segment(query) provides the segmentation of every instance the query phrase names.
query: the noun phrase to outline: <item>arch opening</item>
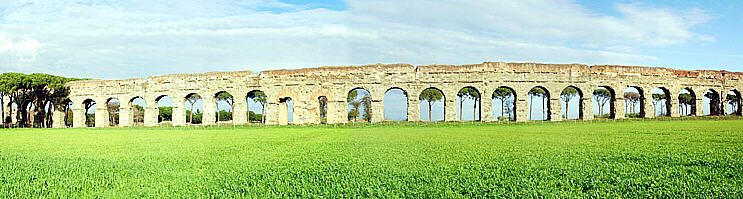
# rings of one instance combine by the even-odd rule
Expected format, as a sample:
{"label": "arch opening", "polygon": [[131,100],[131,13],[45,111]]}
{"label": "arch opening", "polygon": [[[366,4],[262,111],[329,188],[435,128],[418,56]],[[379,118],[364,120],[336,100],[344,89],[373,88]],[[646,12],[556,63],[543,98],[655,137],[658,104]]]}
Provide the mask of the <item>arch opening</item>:
{"label": "arch opening", "polygon": [[384,95],[383,111],[384,115],[384,120],[391,121],[408,121],[408,96],[407,92],[400,88],[396,88],[391,88],[386,91]]}
{"label": "arch opening", "polygon": [[18,104],[15,102],[12,101],[8,103],[8,110],[9,114],[10,115],[6,116],[6,124],[7,122],[9,126],[14,127],[19,124],[15,124],[19,121],[21,112],[18,109]]}
{"label": "arch opening", "polygon": [[671,100],[670,93],[667,88],[659,87],[653,90],[651,94],[652,94],[652,99],[654,115],[657,116],[671,116]]}
{"label": "arch opening", "polygon": [[606,86],[600,86],[593,91],[593,101],[592,105],[594,109],[594,118],[601,118],[614,119],[616,115],[615,108],[615,101],[616,99],[614,90],[610,87]]}
{"label": "arch opening", "polygon": [[286,109],[286,111],[280,111],[279,122],[281,124],[291,124],[294,122],[293,119],[293,112],[294,114],[293,106],[294,102],[292,98],[290,97],[287,97],[279,99],[280,106],[282,109]]}
{"label": "arch opening", "polygon": [[456,96],[455,102],[459,104],[457,108],[457,116],[460,121],[470,120],[473,121],[480,121],[481,111],[480,113],[481,107],[481,96],[480,92],[475,87],[468,86],[459,90]]}
{"label": "arch opening", "polygon": [[560,98],[562,106],[561,112],[563,119],[567,120],[582,119],[583,117],[583,95],[582,91],[578,88],[574,86],[567,86],[560,94]]}
{"label": "arch opening", "polygon": [[106,108],[109,126],[118,126],[120,122],[119,119],[120,119],[119,115],[120,111],[120,103],[119,99],[115,98],[109,98],[106,103]]}
{"label": "arch opening", "polygon": [[32,102],[26,100],[22,100],[20,103],[21,106],[17,108],[17,115],[18,113],[16,124],[19,127],[30,127],[30,125],[33,121],[34,120],[30,117],[33,113],[33,109],[34,107]]}
{"label": "arch opening", "polygon": [[639,87],[630,86],[625,90],[623,95],[625,102],[625,114],[626,118],[643,118],[645,115],[644,105],[645,101],[645,97],[641,88]]}
{"label": "arch opening", "polygon": [[65,127],[73,127],[73,112],[72,112],[75,106],[73,102],[69,99],[65,99],[67,100],[63,101],[62,107],[64,114],[65,114],[63,119]]}
{"label": "arch opening", "polygon": [[193,125],[194,124],[200,124],[202,123],[203,113],[203,101],[200,95],[195,93],[190,93],[192,94],[186,95],[184,105],[186,113],[185,115],[186,117],[186,123]]}
{"label": "arch opening", "polygon": [[1,123],[2,121],[2,126],[3,128],[7,128],[6,115],[6,109],[5,100],[3,96],[0,96],[0,113],[2,117],[0,117]]}
{"label": "arch opening", "polygon": [[215,94],[216,112],[216,120],[214,121],[221,122],[232,122],[233,120],[234,101],[234,97],[229,93],[225,91],[222,91]]}
{"label": "arch opening", "polygon": [[372,120],[372,99],[369,91],[365,89],[361,88],[355,88],[350,91],[347,97],[348,107],[348,120],[355,122],[359,119],[363,119],[364,121],[371,122]]}
{"label": "arch opening", "polygon": [[419,96],[420,104],[420,121],[441,121],[445,119],[445,96],[441,90],[437,88],[431,87],[430,88],[424,89]]}
{"label": "arch opening", "polygon": [[726,114],[730,115],[734,115],[741,116],[741,108],[740,104],[741,100],[741,95],[739,91],[735,90],[729,90],[725,98],[725,104]]}
{"label": "arch opening", "polygon": [[705,116],[717,116],[722,115],[721,103],[721,99],[719,93],[714,90],[710,89],[706,91],[705,90],[703,101],[703,106],[702,108]]}
{"label": "arch opening", "polygon": [[694,92],[689,88],[685,88],[680,92],[678,97],[679,103],[679,114],[682,116],[691,116],[696,115],[696,96]]}
{"label": "arch opening", "polygon": [[319,108],[318,106],[320,122],[322,124],[327,124],[328,103],[328,100],[326,96],[319,96],[318,98],[318,102]]}
{"label": "arch opening", "polygon": [[546,88],[539,86],[533,88],[528,92],[529,104],[529,120],[539,120],[546,121],[551,119],[551,113],[549,101],[550,97],[549,91]]}
{"label": "arch opening", "polygon": [[131,117],[129,121],[131,121],[133,126],[144,126],[145,115],[146,101],[141,97],[133,97],[129,102],[129,107],[131,107],[130,117]]}
{"label": "arch opening", "polygon": [[163,95],[156,98],[155,101],[157,107],[158,113],[158,124],[172,124],[173,110],[173,103],[172,99],[168,96],[167,95]]}
{"label": "arch opening", "polygon": [[95,101],[91,99],[88,99],[83,102],[85,114],[85,125],[88,127],[94,127],[95,125],[95,114],[96,106],[97,106]]}
{"label": "arch opening", "polygon": [[42,127],[48,128],[52,128],[53,126],[53,116],[55,109],[54,105],[51,101],[47,101],[44,108],[44,116],[43,114],[44,119],[44,123]]}
{"label": "arch opening", "polygon": [[498,88],[494,91],[492,95],[493,119],[501,121],[516,121],[516,108],[515,104],[516,100],[516,92],[512,88],[503,86]]}
{"label": "arch opening", "polygon": [[267,98],[264,92],[259,90],[255,90],[248,92],[246,99],[248,111],[247,110],[248,117],[248,121],[252,123],[265,123],[265,114],[266,108]]}

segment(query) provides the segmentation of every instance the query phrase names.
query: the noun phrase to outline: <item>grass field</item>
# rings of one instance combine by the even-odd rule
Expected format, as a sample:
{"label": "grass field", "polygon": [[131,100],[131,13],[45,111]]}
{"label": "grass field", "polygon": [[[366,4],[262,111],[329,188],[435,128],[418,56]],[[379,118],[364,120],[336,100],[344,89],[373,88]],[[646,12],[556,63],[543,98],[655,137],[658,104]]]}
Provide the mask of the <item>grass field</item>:
{"label": "grass field", "polygon": [[116,129],[0,129],[0,197],[94,197],[117,198],[146,197],[252,197],[263,198],[280,197],[327,198],[350,197],[462,198],[471,197],[571,198],[575,197],[648,198],[743,198],[743,120],[701,121],[670,121],[524,124],[396,126],[347,128],[272,127],[268,128],[146,128]]}

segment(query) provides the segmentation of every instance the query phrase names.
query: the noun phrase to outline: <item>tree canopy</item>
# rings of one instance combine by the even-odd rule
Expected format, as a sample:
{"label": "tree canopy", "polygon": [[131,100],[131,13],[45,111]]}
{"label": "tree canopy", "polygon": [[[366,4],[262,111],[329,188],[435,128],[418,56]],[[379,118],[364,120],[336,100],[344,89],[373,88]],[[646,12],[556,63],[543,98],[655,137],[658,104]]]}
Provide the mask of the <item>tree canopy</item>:
{"label": "tree canopy", "polygon": [[496,99],[501,101],[501,115],[500,120],[504,120],[505,118],[505,114],[507,107],[505,101],[512,96],[513,96],[513,92],[511,89],[504,87],[498,87],[494,92],[492,96],[493,99]]}
{"label": "tree canopy", "polygon": [[[32,104],[37,113],[34,116],[34,127],[41,127],[45,124],[44,119],[49,118],[49,114],[45,113],[44,107],[54,97],[66,97],[68,92],[65,84],[71,81],[82,80],[78,78],[68,78],[60,76],[39,73],[27,74],[21,73],[10,72],[0,74],[0,96],[7,96],[13,102],[17,104]],[[28,126],[28,106],[19,106],[17,116],[19,120],[19,126]],[[61,99],[59,101],[54,103],[61,103]],[[12,116],[11,112],[8,117]]]}
{"label": "tree canopy", "polygon": [[605,88],[601,87],[594,90],[593,95],[594,97],[597,101],[599,112],[599,116],[603,116],[604,114],[603,112],[605,104],[613,97],[611,91]]}
{"label": "tree canopy", "polygon": [[429,120],[430,121],[432,121],[432,115],[431,111],[433,102],[442,100],[444,96],[442,92],[437,89],[433,88],[428,88],[423,90],[419,96],[419,100],[426,100],[428,104]]}

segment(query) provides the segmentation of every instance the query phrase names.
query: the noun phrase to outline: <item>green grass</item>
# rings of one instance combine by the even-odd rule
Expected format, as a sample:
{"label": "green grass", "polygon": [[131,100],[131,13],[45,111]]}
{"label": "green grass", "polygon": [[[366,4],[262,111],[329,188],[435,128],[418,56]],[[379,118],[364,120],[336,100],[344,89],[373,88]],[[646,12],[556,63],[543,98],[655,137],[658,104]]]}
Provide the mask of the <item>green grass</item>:
{"label": "green grass", "polygon": [[327,198],[351,197],[434,198],[501,197],[534,198],[577,198],[592,197],[607,198],[734,198],[743,196],[743,121],[739,120],[697,121],[627,121],[596,123],[536,123],[501,125],[474,125],[450,124],[423,126],[412,125],[329,128],[317,127],[163,128],[97,129],[0,129],[0,197],[16,198],[59,197],[100,197],[111,198],[156,197],[162,198],[227,197],[271,198],[276,197]]}

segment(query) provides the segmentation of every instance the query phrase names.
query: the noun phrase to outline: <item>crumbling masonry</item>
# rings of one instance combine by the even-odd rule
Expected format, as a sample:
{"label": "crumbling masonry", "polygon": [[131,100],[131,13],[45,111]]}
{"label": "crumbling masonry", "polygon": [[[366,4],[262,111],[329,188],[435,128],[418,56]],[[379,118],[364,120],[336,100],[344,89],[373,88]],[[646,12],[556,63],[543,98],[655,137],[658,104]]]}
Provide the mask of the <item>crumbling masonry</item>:
{"label": "crumbling masonry", "polygon": [[[702,95],[709,90],[715,91],[721,99],[718,107],[726,103],[724,97],[730,91],[738,92],[743,89],[743,73],[722,71],[700,70],[692,71],[645,67],[602,65],[515,63],[487,62],[482,64],[464,65],[442,65],[416,66],[405,64],[385,64],[343,67],[325,67],[288,70],[277,70],[255,73],[248,71],[166,75],[149,77],[145,79],[105,80],[87,80],[68,83],[70,94],[68,98],[74,105],[74,127],[85,127],[84,101],[91,100],[98,102],[95,117],[95,127],[108,127],[108,114],[104,103],[115,97],[121,101],[119,126],[132,126],[132,107],[128,102],[139,96],[146,101],[144,126],[158,126],[157,100],[168,95],[173,101],[173,126],[186,126],[186,114],[184,104],[187,95],[195,93],[203,97],[203,124],[214,124],[216,107],[215,95],[224,90],[235,97],[233,124],[244,124],[248,122],[246,96],[248,92],[256,90],[264,91],[267,97],[266,124],[287,124],[287,107],[283,99],[290,97],[294,102],[293,124],[320,123],[318,97],[325,96],[328,101],[327,123],[348,123],[346,98],[351,89],[362,88],[368,90],[372,96],[373,122],[383,121],[383,95],[390,89],[397,88],[403,90],[407,96],[409,121],[419,120],[420,110],[418,96],[424,89],[433,87],[443,91],[445,98],[445,121],[456,121],[455,96],[462,87],[474,87],[482,93],[481,119],[485,122],[493,120],[490,94],[499,87],[511,88],[516,93],[516,121],[528,120],[527,96],[530,89],[540,86],[549,91],[549,118],[553,121],[563,120],[559,93],[568,86],[573,86],[581,91],[580,120],[593,120],[592,91],[599,86],[615,90],[613,109],[616,119],[623,119],[625,106],[621,93],[628,87],[637,88],[642,95],[642,112],[654,110],[651,97],[653,89],[660,88],[670,95],[670,117],[679,117],[679,101],[677,96],[681,90],[688,89],[696,98],[696,105],[692,113],[702,115]],[[61,103],[57,103],[53,117],[53,127],[65,127]],[[652,118],[656,115],[647,113],[643,117]]]}

